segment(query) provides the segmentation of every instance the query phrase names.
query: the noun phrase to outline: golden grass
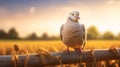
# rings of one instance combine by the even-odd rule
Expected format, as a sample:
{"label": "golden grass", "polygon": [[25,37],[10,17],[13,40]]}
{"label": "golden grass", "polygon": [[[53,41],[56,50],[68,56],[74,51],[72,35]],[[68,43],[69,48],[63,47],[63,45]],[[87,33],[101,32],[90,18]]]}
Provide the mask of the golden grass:
{"label": "golden grass", "polygon": [[[0,43],[0,55],[12,54],[11,53],[11,52],[13,49],[13,45],[16,44],[21,48],[19,49],[27,50],[31,53],[35,53],[38,49],[42,49],[50,52],[55,52],[62,51],[66,50],[66,46],[62,43],[63,42],[58,40],[56,41],[7,41],[1,40]],[[87,41],[85,48],[86,49],[107,49],[114,45],[116,45],[116,47],[120,47],[120,41],[118,40],[119,41],[113,40],[103,40],[105,41],[101,40],[91,40]]]}

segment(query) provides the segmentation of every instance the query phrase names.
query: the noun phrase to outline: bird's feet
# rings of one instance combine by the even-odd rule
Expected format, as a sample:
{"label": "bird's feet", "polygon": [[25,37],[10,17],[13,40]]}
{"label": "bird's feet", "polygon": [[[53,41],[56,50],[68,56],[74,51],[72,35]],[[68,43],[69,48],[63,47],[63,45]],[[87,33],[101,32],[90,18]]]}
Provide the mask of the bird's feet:
{"label": "bird's feet", "polygon": [[66,48],[68,49],[63,52],[70,53],[69,47]]}
{"label": "bird's feet", "polygon": [[80,48],[76,48],[75,51],[78,51],[79,54],[82,54],[82,50],[84,49]]}
{"label": "bird's feet", "polygon": [[82,54],[82,50],[80,48],[79,53],[80,54]]}
{"label": "bird's feet", "polygon": [[70,53],[70,51],[68,50],[66,50],[63,52]]}
{"label": "bird's feet", "polygon": [[79,53],[82,53],[82,50],[80,48]]}

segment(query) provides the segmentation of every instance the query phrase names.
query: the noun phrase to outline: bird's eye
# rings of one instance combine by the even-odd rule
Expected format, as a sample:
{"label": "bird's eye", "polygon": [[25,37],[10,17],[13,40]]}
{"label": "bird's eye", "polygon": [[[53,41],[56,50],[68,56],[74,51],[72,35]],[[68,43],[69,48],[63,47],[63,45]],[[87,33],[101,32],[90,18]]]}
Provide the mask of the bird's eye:
{"label": "bird's eye", "polygon": [[73,16],[75,15],[73,14],[72,14]]}

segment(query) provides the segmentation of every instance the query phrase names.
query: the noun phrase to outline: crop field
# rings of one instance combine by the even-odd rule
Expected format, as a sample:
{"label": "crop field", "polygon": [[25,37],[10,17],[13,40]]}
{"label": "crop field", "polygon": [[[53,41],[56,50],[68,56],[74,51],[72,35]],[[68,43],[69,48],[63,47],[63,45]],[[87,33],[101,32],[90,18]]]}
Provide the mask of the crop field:
{"label": "crop field", "polygon": [[[30,52],[28,53],[38,53],[36,52],[40,49],[44,50],[48,52],[62,52],[66,50],[66,46],[61,42],[63,41],[58,40],[48,41],[34,40],[36,41],[32,40],[28,40],[24,41],[26,40],[20,40],[22,41],[18,40],[11,41],[7,40],[0,40],[0,55],[8,55],[13,53],[13,48],[15,47],[13,47],[15,44],[19,46],[20,50],[26,50]],[[108,49],[112,46],[115,46],[116,48],[120,48],[120,40],[88,40],[84,49],[86,50],[99,49]],[[64,67],[76,67],[79,65],[75,64],[66,64],[68,65],[64,65]],[[114,59],[115,67],[118,67],[118,63],[117,62],[116,64]],[[61,67],[58,65],[56,66],[51,66],[54,67]],[[84,65],[85,65],[85,63],[81,63]],[[72,47],[71,50],[73,50]],[[105,62],[102,63],[105,64]]]}
{"label": "crop field", "polygon": [[[13,45],[17,44],[21,50],[27,50],[31,53],[36,53],[38,49],[40,49],[50,52],[59,52],[60,51],[61,52],[66,50],[66,46],[62,43],[63,42],[59,40],[49,41],[29,41],[31,40],[25,41],[19,41],[21,40],[17,41],[18,40],[14,41],[2,40],[0,42],[0,55],[6,55],[11,54],[11,53],[13,49]],[[87,41],[85,48],[85,50],[98,49],[108,49],[112,46],[116,46],[118,49],[120,46],[120,41],[118,40],[91,40]],[[72,47],[71,50],[73,50]]]}

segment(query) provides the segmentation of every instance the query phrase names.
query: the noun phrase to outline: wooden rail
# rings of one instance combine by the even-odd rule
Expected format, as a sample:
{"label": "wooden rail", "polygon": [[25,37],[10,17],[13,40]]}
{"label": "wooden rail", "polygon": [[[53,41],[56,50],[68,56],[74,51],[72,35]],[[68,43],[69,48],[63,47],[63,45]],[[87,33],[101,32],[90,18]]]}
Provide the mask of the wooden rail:
{"label": "wooden rail", "polygon": [[76,63],[81,62],[79,63],[84,62],[93,62],[93,61],[95,62],[105,60],[119,59],[120,57],[120,49],[112,49],[108,50],[106,49],[103,49],[99,50],[91,50],[93,51],[89,50],[83,51],[83,52],[81,55],[79,52],[75,51],[69,53],[63,52],[49,52],[41,51],[35,54],[29,54],[29,56],[27,55],[14,55],[19,57],[16,60],[16,62],[14,58],[14,60],[11,59],[15,57],[12,55],[1,55],[0,58],[0,67],[14,67],[16,63],[16,67],[34,67],[47,66],[52,65],[65,64]]}

